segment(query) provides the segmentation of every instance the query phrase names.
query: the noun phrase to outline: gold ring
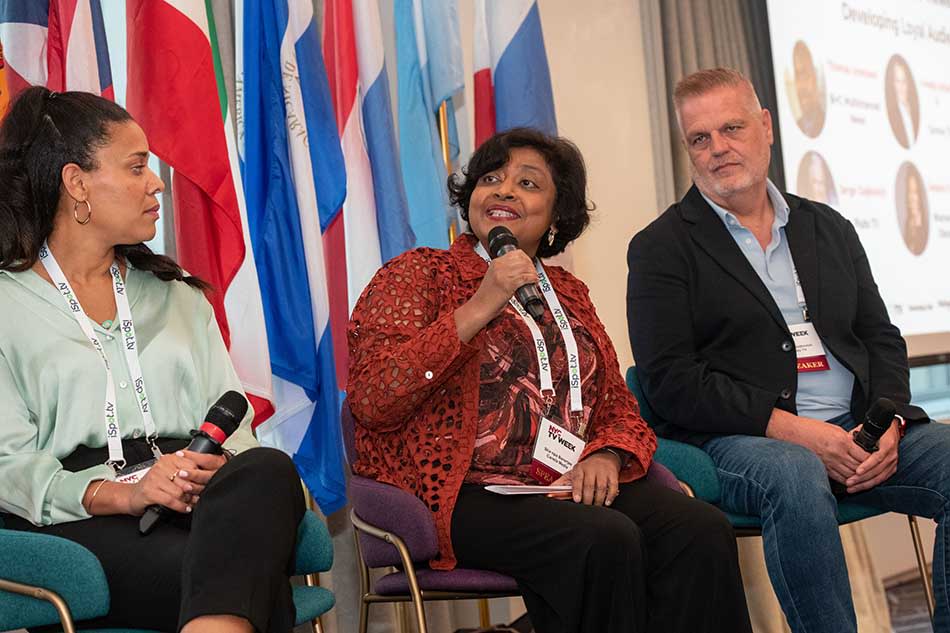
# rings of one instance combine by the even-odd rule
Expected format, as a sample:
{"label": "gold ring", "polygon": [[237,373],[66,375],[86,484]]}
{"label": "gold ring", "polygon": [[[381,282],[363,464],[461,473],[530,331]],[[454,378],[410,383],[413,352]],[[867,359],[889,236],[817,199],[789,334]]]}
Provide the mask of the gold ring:
{"label": "gold ring", "polygon": [[177,473],[173,473],[169,476],[169,480],[172,481],[173,481],[176,479],[177,475]]}

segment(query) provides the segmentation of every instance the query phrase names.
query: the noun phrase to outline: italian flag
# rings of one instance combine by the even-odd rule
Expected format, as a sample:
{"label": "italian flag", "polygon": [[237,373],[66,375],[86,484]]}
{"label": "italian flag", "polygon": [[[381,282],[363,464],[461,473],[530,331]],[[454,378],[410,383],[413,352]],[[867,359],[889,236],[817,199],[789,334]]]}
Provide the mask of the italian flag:
{"label": "italian flag", "polygon": [[234,129],[229,113],[210,0],[127,0],[128,62],[127,108],[147,134],[152,152],[173,168],[174,223],[178,262],[187,270],[215,286],[209,296],[222,334],[255,413],[255,426],[274,413],[270,364],[263,309],[240,180]]}

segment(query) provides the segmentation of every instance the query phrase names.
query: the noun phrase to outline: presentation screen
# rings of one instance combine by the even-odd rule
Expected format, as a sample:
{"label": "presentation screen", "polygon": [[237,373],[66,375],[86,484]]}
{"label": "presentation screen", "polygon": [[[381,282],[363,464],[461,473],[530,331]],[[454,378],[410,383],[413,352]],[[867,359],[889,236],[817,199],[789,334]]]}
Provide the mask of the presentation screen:
{"label": "presentation screen", "polygon": [[902,331],[912,358],[950,354],[950,0],[852,0],[848,2],[821,0],[768,0],[768,7],[777,101],[772,110],[780,129],[787,190],[830,205],[854,223],[892,320]]}

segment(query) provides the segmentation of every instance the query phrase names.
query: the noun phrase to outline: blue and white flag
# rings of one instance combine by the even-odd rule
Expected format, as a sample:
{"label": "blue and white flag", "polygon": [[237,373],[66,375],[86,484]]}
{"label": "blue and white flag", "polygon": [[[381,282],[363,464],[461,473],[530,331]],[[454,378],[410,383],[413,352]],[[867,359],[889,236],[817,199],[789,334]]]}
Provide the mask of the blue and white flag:
{"label": "blue and white flag", "polygon": [[329,323],[329,309],[322,232],[342,206],[346,193],[344,163],[320,47],[319,35],[310,0],[244,0],[236,14],[239,102],[239,141],[250,231],[263,296],[277,413],[256,429],[263,444],[282,449],[293,457],[299,473],[325,515],[345,505],[344,465],[339,413],[341,404],[337,388]]}

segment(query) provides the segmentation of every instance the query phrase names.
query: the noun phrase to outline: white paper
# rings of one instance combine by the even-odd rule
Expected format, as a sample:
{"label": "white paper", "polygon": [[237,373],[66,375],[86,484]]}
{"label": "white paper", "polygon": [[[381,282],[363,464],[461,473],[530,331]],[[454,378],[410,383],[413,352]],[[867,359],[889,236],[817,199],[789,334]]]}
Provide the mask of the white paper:
{"label": "white paper", "polygon": [[497,494],[506,495],[519,495],[542,494],[547,494],[559,492],[568,492],[572,490],[572,486],[568,485],[549,485],[545,486],[539,485],[490,485],[485,487],[486,490]]}

